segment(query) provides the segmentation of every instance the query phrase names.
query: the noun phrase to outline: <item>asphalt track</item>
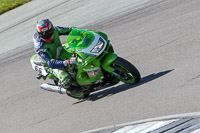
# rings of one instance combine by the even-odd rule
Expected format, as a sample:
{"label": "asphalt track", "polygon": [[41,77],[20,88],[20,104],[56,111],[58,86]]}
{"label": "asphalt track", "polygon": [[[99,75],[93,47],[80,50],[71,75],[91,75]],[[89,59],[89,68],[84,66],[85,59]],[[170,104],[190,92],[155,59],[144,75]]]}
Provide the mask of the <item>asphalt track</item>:
{"label": "asphalt track", "polygon": [[[106,14],[98,14],[98,17],[94,17],[95,12],[94,8],[88,9],[91,5],[92,0],[78,1],[51,1],[42,8],[35,8],[41,6],[35,3],[38,0],[0,16],[0,42],[2,46],[1,50],[0,71],[1,75],[0,82],[1,86],[0,93],[0,132],[12,133],[33,132],[42,133],[46,132],[50,133],[59,132],[63,132],[76,133],[111,125],[152,118],[185,113],[200,112],[200,89],[200,51],[199,41],[200,29],[199,23],[200,21],[200,0],[160,0],[134,6],[131,0],[125,0],[120,3],[115,2],[120,6],[108,11],[107,7],[115,7],[111,1],[101,7],[97,6],[98,12],[102,12]],[[141,73],[142,79],[138,85],[132,86],[121,83],[108,89],[93,93],[87,101],[79,101],[66,96],[41,90],[38,86],[44,81],[39,81],[35,79],[36,74],[32,69],[30,65],[29,59],[33,53],[31,36],[35,29],[34,25],[38,18],[45,17],[51,18],[56,25],[64,25],[68,19],[69,26],[79,26],[83,28],[100,30],[108,34],[117,54],[133,63],[138,68]],[[68,18],[64,16],[68,9],[72,15]],[[70,22],[69,18],[78,15],[80,15]],[[16,17],[20,11],[24,18]],[[88,22],[84,16],[93,18]],[[87,13],[77,14],[86,9]],[[96,1],[93,5],[100,4]],[[65,8],[67,4],[70,8]],[[18,48],[14,47],[16,43]],[[32,12],[34,8],[36,12]],[[46,8],[51,6],[53,8]]]}

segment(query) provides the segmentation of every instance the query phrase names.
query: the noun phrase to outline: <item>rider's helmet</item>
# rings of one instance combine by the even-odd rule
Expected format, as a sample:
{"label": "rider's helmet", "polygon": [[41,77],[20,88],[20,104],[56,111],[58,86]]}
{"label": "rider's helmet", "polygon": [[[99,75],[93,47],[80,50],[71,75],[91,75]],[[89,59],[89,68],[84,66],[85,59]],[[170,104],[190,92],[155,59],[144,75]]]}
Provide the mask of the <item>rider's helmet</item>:
{"label": "rider's helmet", "polygon": [[39,35],[45,42],[49,42],[53,40],[54,30],[54,29],[53,25],[49,19],[43,19],[39,21],[38,20],[36,27],[37,31]]}

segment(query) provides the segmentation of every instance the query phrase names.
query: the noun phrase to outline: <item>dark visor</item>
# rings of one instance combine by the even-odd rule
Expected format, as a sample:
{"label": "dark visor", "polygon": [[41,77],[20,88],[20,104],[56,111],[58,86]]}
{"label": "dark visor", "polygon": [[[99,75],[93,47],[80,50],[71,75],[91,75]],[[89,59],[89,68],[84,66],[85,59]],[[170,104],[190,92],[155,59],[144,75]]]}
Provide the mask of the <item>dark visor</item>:
{"label": "dark visor", "polygon": [[39,32],[39,36],[44,39],[48,39],[52,36],[54,32],[54,28],[51,28],[51,29],[45,32]]}

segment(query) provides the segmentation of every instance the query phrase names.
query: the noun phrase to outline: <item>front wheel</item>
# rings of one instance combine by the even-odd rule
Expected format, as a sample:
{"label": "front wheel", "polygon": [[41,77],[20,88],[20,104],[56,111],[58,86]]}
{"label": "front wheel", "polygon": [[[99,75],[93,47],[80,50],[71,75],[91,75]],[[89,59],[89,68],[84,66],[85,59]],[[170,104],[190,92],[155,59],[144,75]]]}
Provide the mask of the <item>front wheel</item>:
{"label": "front wheel", "polygon": [[112,72],[113,75],[121,81],[129,84],[134,84],[139,82],[141,78],[140,74],[136,67],[126,60],[122,58],[118,57],[112,64],[112,66],[115,70],[116,71]]}

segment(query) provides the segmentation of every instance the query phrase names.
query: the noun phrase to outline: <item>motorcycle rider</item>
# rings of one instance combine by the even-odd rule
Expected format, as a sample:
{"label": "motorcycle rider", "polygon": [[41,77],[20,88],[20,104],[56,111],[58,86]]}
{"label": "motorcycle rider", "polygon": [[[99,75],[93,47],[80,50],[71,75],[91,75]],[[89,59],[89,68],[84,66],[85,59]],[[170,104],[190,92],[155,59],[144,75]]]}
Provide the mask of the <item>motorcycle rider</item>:
{"label": "motorcycle rider", "polygon": [[76,59],[75,57],[71,57],[67,59],[68,60],[60,59],[60,57],[64,55],[65,57],[70,55],[71,56],[68,52],[66,56],[66,52],[63,48],[59,37],[61,35],[68,35],[72,29],[72,28],[67,27],[53,26],[52,22],[48,19],[42,19],[37,22],[36,28],[37,32],[35,33],[33,38],[34,44],[34,49],[38,58],[40,59],[42,63],[46,65],[49,72],[58,78],[59,80],[60,85],[67,89],[67,93],[76,93],[81,90],[74,86],[72,86],[72,79],[68,73],[64,68],[70,65],[70,64],[74,64],[76,63]]}

